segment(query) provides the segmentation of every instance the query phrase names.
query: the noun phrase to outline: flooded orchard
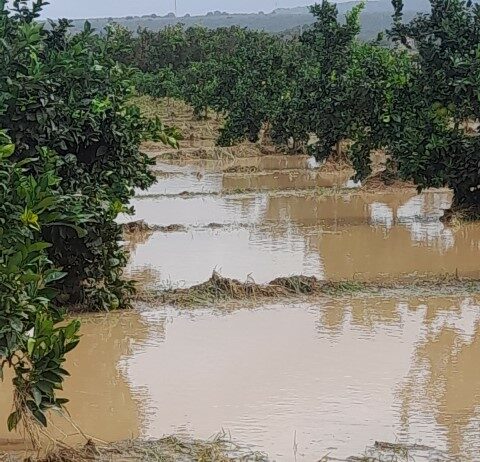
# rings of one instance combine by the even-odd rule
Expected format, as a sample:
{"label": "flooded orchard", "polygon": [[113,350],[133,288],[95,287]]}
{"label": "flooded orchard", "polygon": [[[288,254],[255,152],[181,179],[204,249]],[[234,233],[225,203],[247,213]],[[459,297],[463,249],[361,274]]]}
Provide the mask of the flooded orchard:
{"label": "flooded orchard", "polygon": [[[277,277],[301,274],[328,280],[354,279],[364,281],[395,279],[413,275],[434,276],[449,274],[475,278],[480,274],[478,266],[480,226],[473,224],[454,227],[441,223],[440,218],[450,205],[452,195],[447,191],[428,191],[419,195],[412,189],[389,192],[369,192],[352,188],[346,189],[341,181],[331,188],[313,189],[302,180],[305,176],[297,176],[295,191],[271,189],[267,191],[232,194],[222,192],[221,180],[216,186],[217,194],[195,194],[204,182],[191,174],[197,187],[184,194],[173,196],[149,194],[138,196],[134,202],[136,213],[135,220],[145,220],[147,224],[165,227],[174,224],[182,226],[177,233],[152,232],[134,243],[130,267],[131,274],[140,276],[154,271],[158,282],[183,286],[190,286],[205,281],[216,268],[223,276],[244,280],[249,276],[259,283],[267,282]],[[340,177],[334,172],[329,180],[334,184]],[[177,181],[185,181],[182,174]]]}
{"label": "flooded orchard", "polygon": [[[480,392],[480,374],[477,363],[480,346],[480,298],[464,296],[420,298],[406,296],[398,298],[354,298],[330,299],[287,306],[278,304],[226,312],[204,308],[196,312],[164,308],[141,306],[134,312],[83,318],[83,341],[67,365],[76,372],[66,384],[65,394],[72,398],[69,408],[72,420],[86,433],[109,442],[135,437],[156,438],[172,434],[208,438],[222,429],[228,431],[236,442],[247,444],[270,455],[271,460],[294,461],[295,447],[297,460],[315,461],[327,454],[341,458],[362,452],[376,440],[433,446],[458,460],[477,460],[480,452],[479,426]],[[65,433],[76,433],[75,429],[59,419],[54,420]],[[8,393],[2,393],[0,409],[6,410]],[[0,437],[8,438],[3,428]]]}
{"label": "flooded orchard", "polygon": [[480,91],[480,0],[323,1],[286,6],[287,1],[221,2],[211,12],[207,1],[151,1],[0,0],[1,74],[0,97],[0,423],[0,462],[480,462]]}
{"label": "flooded orchard", "polygon": [[[304,156],[268,155],[211,159],[188,158],[170,159],[160,154],[153,169],[159,182],[148,191],[138,191],[133,202],[135,217],[121,216],[121,222],[141,221],[147,229],[127,233],[125,243],[131,254],[127,273],[139,282],[143,291],[191,287],[208,280],[214,270],[225,277],[262,284],[291,275],[313,276],[323,281],[395,282],[404,289],[387,293],[365,293],[258,302],[184,308],[166,305],[157,299],[141,302],[130,312],[82,316],[83,340],[68,360],[67,368],[76,372],[66,383],[64,392],[71,400],[69,421],[54,415],[52,430],[57,437],[70,443],[83,441],[79,432],[111,443],[132,438],[158,439],[170,434],[206,440],[223,429],[234,442],[264,453],[274,461],[318,460],[327,455],[343,460],[352,455],[360,455],[377,440],[426,449],[426,460],[480,460],[480,375],[477,363],[480,346],[480,297],[466,287],[435,295],[408,288],[408,282],[420,278],[480,278],[480,224],[444,224],[440,219],[452,200],[449,190],[428,190],[419,194],[411,187],[367,189],[351,183],[349,170],[328,170]],[[2,383],[0,398],[1,420],[10,408],[10,390]],[[0,432],[1,447],[14,448],[22,445],[3,428]]]}

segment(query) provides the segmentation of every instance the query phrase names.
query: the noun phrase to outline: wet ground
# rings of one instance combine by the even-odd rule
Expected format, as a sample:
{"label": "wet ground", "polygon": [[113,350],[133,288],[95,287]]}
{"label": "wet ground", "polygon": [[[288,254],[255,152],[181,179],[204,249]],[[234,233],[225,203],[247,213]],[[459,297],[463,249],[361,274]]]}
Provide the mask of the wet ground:
{"label": "wet ground", "polygon": [[[139,304],[133,312],[83,317],[83,340],[72,354],[66,367],[73,372],[65,387],[71,417],[86,434],[111,442],[130,438],[158,438],[172,434],[204,440],[224,429],[234,441],[267,453],[275,461],[317,461],[327,454],[341,458],[361,454],[377,440],[433,447],[446,453],[452,460],[480,461],[480,318],[480,295],[422,296],[407,292],[393,296],[326,297],[303,302],[260,304],[252,309],[205,307],[187,311],[153,304]],[[121,217],[121,221],[141,220],[157,226],[183,225],[174,232],[132,233],[126,244],[132,254],[128,273],[148,288],[188,287],[206,281],[215,269],[226,277],[267,282],[279,276],[314,275],[323,280],[400,281],[405,277],[454,275],[480,279],[480,224],[445,225],[439,220],[452,201],[450,191],[427,191],[418,196],[413,189],[366,191],[354,187],[347,172],[325,172],[305,156],[268,156],[239,159],[158,161],[155,170],[159,182],[149,191],[139,191],[133,203],[137,211],[135,217]],[[54,416],[52,430],[69,441],[79,441],[78,430]],[[10,390],[5,383],[0,386],[0,422],[4,422],[10,407]],[[0,448],[15,447],[15,438],[0,426]],[[210,145],[208,139],[201,139],[192,149]]]}

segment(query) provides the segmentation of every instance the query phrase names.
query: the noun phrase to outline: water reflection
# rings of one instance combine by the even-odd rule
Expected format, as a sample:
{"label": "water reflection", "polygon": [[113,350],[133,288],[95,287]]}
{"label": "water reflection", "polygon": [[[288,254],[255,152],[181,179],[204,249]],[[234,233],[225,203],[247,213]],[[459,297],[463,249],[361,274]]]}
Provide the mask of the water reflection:
{"label": "water reflection", "polygon": [[[153,268],[165,279],[188,285],[202,282],[209,277],[214,268],[221,270],[224,275],[244,280],[249,274],[258,282],[266,282],[276,277],[302,273],[329,280],[354,279],[371,281],[380,279],[451,274],[468,277],[480,277],[478,258],[480,254],[480,225],[472,224],[451,228],[443,224],[439,219],[451,201],[451,194],[442,192],[419,194],[409,191],[398,194],[355,194],[348,196],[283,195],[275,196],[261,195],[223,198],[217,197],[183,199],[169,198],[154,202],[140,200],[137,205],[137,217],[152,223],[164,225],[175,223],[196,226],[187,233],[162,234],[157,232],[144,244],[140,244],[133,253],[130,269],[134,273]],[[231,227],[212,230],[204,228],[212,222]],[[237,224],[242,224],[242,229],[234,229]]]}
{"label": "water reflection", "polygon": [[[480,382],[477,361],[480,351],[480,298],[447,297],[422,299],[408,298],[400,300],[377,298],[322,300],[310,305],[270,306],[257,309],[219,313],[211,310],[188,312],[165,308],[145,309],[140,313],[125,313],[84,321],[84,339],[67,366],[76,372],[67,383],[65,394],[73,399],[69,407],[73,419],[87,433],[109,441],[133,436],[156,438],[173,433],[206,439],[223,428],[238,442],[251,444],[280,461],[292,461],[294,434],[298,445],[298,460],[317,460],[327,453],[340,457],[359,454],[376,440],[433,446],[460,460],[479,460]],[[6,387],[2,385],[0,397],[1,420],[8,409]],[[68,434],[72,430],[57,419],[56,423]],[[0,438],[9,436],[2,428]]]}
{"label": "water reflection", "polygon": [[[67,408],[72,420],[83,432],[105,441],[113,441],[139,436],[141,423],[145,416],[139,412],[137,399],[130,387],[125,378],[125,372],[120,366],[123,357],[134,355],[140,344],[145,345],[150,335],[162,340],[164,333],[162,322],[158,321],[154,329],[147,327],[139,316],[133,313],[113,313],[102,316],[82,317],[82,340],[79,345],[69,356],[67,368],[73,375],[65,382],[65,388],[61,395],[72,399]],[[18,439],[19,435],[8,433],[4,424],[11,409],[11,397],[10,378],[0,383],[0,439]],[[84,441],[76,428],[59,416],[52,413],[50,427],[53,436],[71,443]]]}
{"label": "water reflection", "polygon": [[424,421],[427,417],[435,425],[441,428],[445,438],[447,451],[452,454],[461,454],[469,460],[478,460],[480,452],[480,441],[478,437],[480,426],[480,372],[478,366],[478,359],[480,352],[480,314],[477,300],[467,299],[458,304],[425,306],[424,330],[420,339],[416,346],[410,371],[399,393],[401,414],[402,433],[415,432],[424,427]]}

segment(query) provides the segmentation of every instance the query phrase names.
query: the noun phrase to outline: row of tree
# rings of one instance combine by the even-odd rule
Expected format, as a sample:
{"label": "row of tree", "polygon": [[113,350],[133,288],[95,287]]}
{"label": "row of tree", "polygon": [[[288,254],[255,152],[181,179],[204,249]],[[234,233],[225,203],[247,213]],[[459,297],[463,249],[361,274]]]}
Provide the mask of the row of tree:
{"label": "row of tree", "polygon": [[264,128],[274,143],[298,151],[308,151],[320,160],[329,157],[341,140],[351,141],[348,155],[355,168],[357,180],[365,179],[371,172],[370,153],[381,148],[388,156],[391,173],[416,184],[419,189],[448,186],[454,191],[454,208],[473,218],[480,214],[480,155],[477,125],[480,108],[479,82],[480,70],[480,7],[465,0],[431,0],[431,13],[420,15],[409,23],[403,23],[403,0],[393,0],[393,26],[387,33],[389,47],[381,46],[385,39],[363,44],[358,38],[360,31],[359,16],[363,6],[356,6],[342,21],[335,5],[325,1],[310,8],[317,21],[297,38],[286,40],[266,33],[234,28],[210,30],[199,27],[185,29],[180,26],[170,27],[158,32],[142,30],[135,36],[123,31],[125,43],[134,44],[118,58],[139,68],[138,88],[151,96],[182,98],[192,104],[198,116],[204,115],[209,108],[224,114],[227,119],[218,141],[221,145],[230,145],[245,139],[256,141]]}
{"label": "row of tree", "polygon": [[177,141],[169,137],[159,121],[144,121],[138,109],[130,104],[133,85],[133,73],[114,59],[123,43],[114,30],[110,30],[103,36],[95,35],[87,23],[84,32],[70,36],[68,20],[47,27],[37,20],[46,1],[15,0],[10,3],[0,0],[0,331],[0,380],[7,368],[13,372],[15,409],[7,423],[11,430],[22,422],[26,429],[32,428],[31,422],[47,425],[46,410],[61,408],[66,401],[56,395],[68,373],[63,367],[66,355],[79,342],[79,322],[65,323],[65,306],[91,310],[107,310],[129,306],[135,286],[121,277],[127,258],[121,244],[121,227],[114,221],[119,213],[128,211],[127,205],[135,188],[147,188],[155,181],[149,170],[150,160],[138,150],[143,137],[150,136],[175,145]]}

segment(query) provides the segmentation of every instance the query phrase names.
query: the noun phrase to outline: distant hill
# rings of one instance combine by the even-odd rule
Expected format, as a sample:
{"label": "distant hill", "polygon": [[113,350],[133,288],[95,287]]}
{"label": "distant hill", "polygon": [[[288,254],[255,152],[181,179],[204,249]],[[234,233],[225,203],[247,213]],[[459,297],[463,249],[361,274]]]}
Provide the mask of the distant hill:
{"label": "distant hill", "polygon": [[[172,14],[164,17],[160,17],[153,14],[140,17],[136,16],[129,16],[125,18],[104,18],[88,19],[96,30],[102,30],[108,23],[115,22],[119,23],[133,31],[137,31],[139,27],[154,30],[158,30],[170,25],[181,23],[187,27],[199,25],[211,28],[238,26],[256,30],[262,30],[273,33],[300,30],[304,27],[312,24],[314,20],[307,7],[300,7],[288,9],[279,9],[267,14],[260,13],[250,14],[231,14],[224,12],[213,12],[203,16],[192,16],[176,17]],[[366,40],[374,38],[381,32],[390,27],[391,23],[392,8],[390,0],[379,0],[377,1],[368,1],[365,9],[362,14],[362,31],[361,38]],[[409,20],[414,17],[416,13],[429,11],[429,0],[405,0],[405,19]],[[339,12],[342,16],[355,5],[357,1],[338,3]],[[74,25],[77,30],[83,27],[84,20],[73,20]]]}

